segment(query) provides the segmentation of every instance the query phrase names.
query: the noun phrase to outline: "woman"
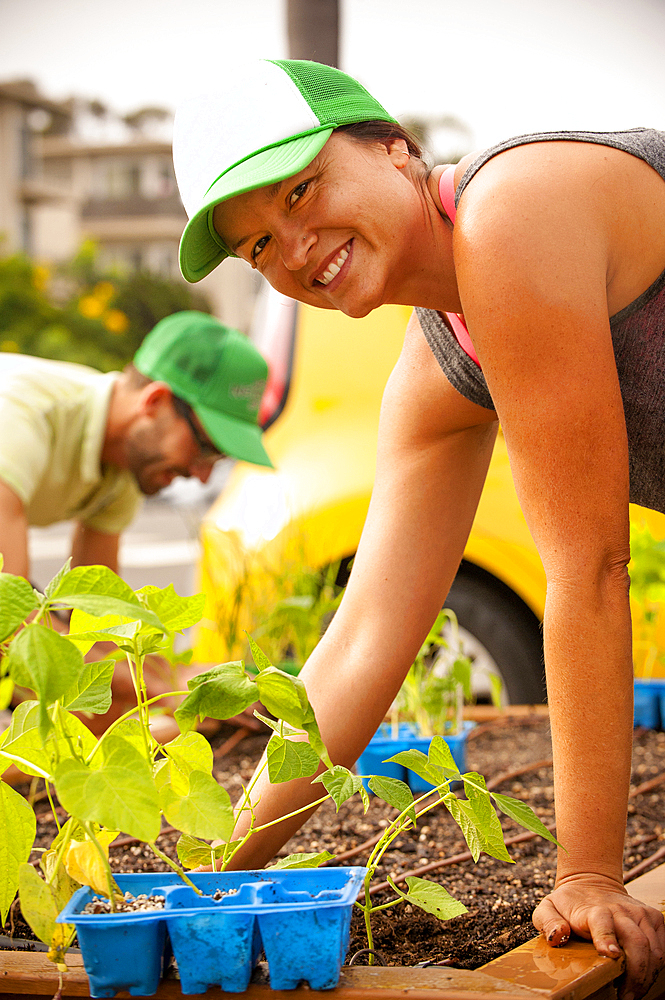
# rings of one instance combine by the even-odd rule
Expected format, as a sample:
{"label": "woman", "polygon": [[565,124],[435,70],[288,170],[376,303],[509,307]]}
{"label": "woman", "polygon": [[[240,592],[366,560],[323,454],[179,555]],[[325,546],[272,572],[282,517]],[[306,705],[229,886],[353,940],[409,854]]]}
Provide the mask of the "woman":
{"label": "woman", "polygon": [[[310,63],[263,62],[246,70],[237,91],[192,102],[177,117],[174,156],[180,188],[190,219],[181,247],[181,265],[188,280],[198,280],[231,252],[248,261],[280,291],[306,302],[360,317],[385,302],[417,307],[383,401],[375,490],[347,592],[333,623],[302,673],[332,758],[350,767],[375,731],[448,592],[463,552],[485,478],[499,421],[506,439],[518,495],[548,576],[544,639],[554,755],[558,839],[562,841],[556,887],[534,912],[534,922],[552,945],[564,943],[572,931],[592,939],[600,954],[627,958],[626,998],[644,992],[664,962],[665,935],[661,913],[631,900],[623,888],[621,864],[629,782],[632,722],[631,634],[627,579],[629,498],[663,511],[665,354],[665,133],[642,130],[616,134],[558,133],[521,138],[447,169],[426,170],[412,141],[361,86],[336,70]],[[274,818],[316,797],[308,781],[261,788],[260,819]],[[297,827],[285,821],[252,845],[242,864],[263,864]]]}

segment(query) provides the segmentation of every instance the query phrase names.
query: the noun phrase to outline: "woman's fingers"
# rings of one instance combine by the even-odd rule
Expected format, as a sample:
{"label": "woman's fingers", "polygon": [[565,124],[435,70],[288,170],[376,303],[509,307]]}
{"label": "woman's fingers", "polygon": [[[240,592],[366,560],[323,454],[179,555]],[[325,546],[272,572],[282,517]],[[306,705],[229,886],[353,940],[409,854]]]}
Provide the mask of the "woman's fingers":
{"label": "woman's fingers", "polygon": [[532,919],[535,927],[540,931],[551,946],[556,947],[566,943],[569,939],[571,931],[569,923],[559,912],[549,897],[545,897],[534,911]]}
{"label": "woman's fingers", "polygon": [[614,959],[625,956],[626,971],[619,983],[621,1000],[632,1000],[646,993],[665,964],[665,925],[662,914],[657,910],[631,898],[619,887],[603,888],[596,877],[561,883],[534,911],[533,921],[551,946],[565,944],[571,932],[591,940],[599,954]]}

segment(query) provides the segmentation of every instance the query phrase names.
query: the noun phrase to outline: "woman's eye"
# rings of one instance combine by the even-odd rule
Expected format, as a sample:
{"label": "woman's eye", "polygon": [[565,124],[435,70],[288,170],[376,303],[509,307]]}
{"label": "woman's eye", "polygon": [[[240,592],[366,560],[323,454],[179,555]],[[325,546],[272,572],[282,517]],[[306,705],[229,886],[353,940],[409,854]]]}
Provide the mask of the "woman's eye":
{"label": "woman's eye", "polygon": [[253,247],[251,253],[252,260],[256,261],[258,257],[269,241],[271,237],[266,235],[256,242]]}
{"label": "woman's eye", "polygon": [[292,207],[304,194],[308,186],[309,182],[305,181],[298,185],[291,193],[289,197],[289,206]]}

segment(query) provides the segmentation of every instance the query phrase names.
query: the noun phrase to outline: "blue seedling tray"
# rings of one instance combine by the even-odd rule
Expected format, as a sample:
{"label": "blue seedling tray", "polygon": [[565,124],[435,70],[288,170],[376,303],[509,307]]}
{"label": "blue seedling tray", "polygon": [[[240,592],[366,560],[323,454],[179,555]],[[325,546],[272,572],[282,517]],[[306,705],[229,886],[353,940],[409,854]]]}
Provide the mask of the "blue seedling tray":
{"label": "blue seedling tray", "polygon": [[[92,997],[108,997],[123,989],[134,995],[153,995],[160,983],[167,932],[178,964],[183,994],[203,993],[213,984],[233,993],[245,990],[262,947],[266,952],[272,989],[290,989],[305,979],[313,989],[327,989],[336,986],[348,947],[351,910],[365,875],[365,868],[345,868],[193,873],[189,877],[207,895],[201,898],[174,873],[127,874],[114,876],[121,890],[135,894],[158,892],[165,896],[165,909],[133,914],[84,914],[79,911],[96,895],[87,887],[77,891],[57,919],[76,926]],[[218,889],[235,892],[216,901],[208,897]]]}
{"label": "blue seedling tray", "polygon": [[665,679],[650,680],[634,679],[634,725],[654,729],[661,729],[665,720]]}
{"label": "blue seedling tray", "polygon": [[[206,876],[200,874],[193,880],[204,891],[237,889],[236,893],[216,901],[198,896],[188,887],[181,884],[166,891],[166,920],[184,994],[202,993],[215,984],[230,992],[242,992],[248,985],[252,970],[261,948],[266,952],[272,990],[293,989],[304,979],[315,990],[330,989],[337,984],[348,947],[351,912],[365,874],[365,868],[306,869],[219,873],[209,876],[211,884],[205,885]],[[248,873],[262,879],[247,880]]]}
{"label": "blue seedling tray", "polygon": [[[434,787],[414,772],[394,762],[385,763],[386,759],[408,749],[416,749],[427,755],[432,737],[419,736],[415,727],[409,723],[400,723],[398,729],[398,739],[391,737],[391,725],[383,722],[379,729],[357,761],[357,772],[366,775],[379,775],[396,778],[407,783],[414,794],[422,794]],[[469,731],[474,728],[476,723],[465,720],[461,734],[444,736],[461,774],[466,770],[466,742]],[[368,780],[363,779],[364,786],[369,791]]]}

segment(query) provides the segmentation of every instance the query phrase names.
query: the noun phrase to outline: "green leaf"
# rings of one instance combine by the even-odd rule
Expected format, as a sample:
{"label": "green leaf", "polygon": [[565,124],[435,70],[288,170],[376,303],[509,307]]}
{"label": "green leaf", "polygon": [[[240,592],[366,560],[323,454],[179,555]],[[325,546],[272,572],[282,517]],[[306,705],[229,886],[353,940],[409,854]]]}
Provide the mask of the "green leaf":
{"label": "green leaf", "polygon": [[205,602],[205,595],[201,593],[196,595],[183,597],[177,594],[172,583],[169,586],[161,590],[155,587],[144,587],[137,593],[143,598],[149,609],[153,611],[168,631],[173,632],[183,630],[197,624],[201,619]]}
{"label": "green leaf", "polygon": [[370,778],[369,785],[372,792],[395,808],[401,813],[408,809],[408,817],[416,824],[415,808],[412,808],[414,800],[413,794],[407,784],[398,779],[385,776],[375,775]]}
{"label": "green leaf", "polygon": [[283,783],[294,779],[313,775],[317,770],[319,763],[319,757],[307,742],[286,740],[275,733],[271,738],[267,746],[267,756],[269,776],[271,783]]}
{"label": "green leaf", "polygon": [[279,860],[273,865],[267,867],[265,871],[287,869],[316,868],[326,862],[334,858],[334,855],[327,851],[316,853],[295,853]]}
{"label": "green leaf", "polygon": [[116,615],[128,620],[140,620],[164,632],[164,627],[154,612],[144,606],[129,585],[105,566],[78,566],[65,575],[49,597],[49,604],[56,604],[77,609],[98,617]]}
{"label": "green leaf", "polygon": [[0,643],[8,638],[39,605],[37,597],[33,588],[24,578],[5,573],[0,573]]}
{"label": "green leaf", "polygon": [[305,735],[304,729],[299,729],[291,726],[282,720],[275,720],[261,714],[255,709],[253,715],[271,729],[283,737],[294,735]]}
{"label": "green leaf", "polygon": [[[140,628],[140,622],[134,621],[122,624],[123,620],[116,615],[102,619],[75,611],[70,622],[70,632],[66,638],[85,655],[95,642],[102,641],[113,642],[120,647],[133,652],[132,641]],[[89,627],[93,622],[101,623],[105,626]],[[77,621],[74,617],[77,613],[81,616]],[[83,616],[85,621],[80,621]]]}
{"label": "green leaf", "polygon": [[187,732],[195,727],[197,718],[227,719],[243,711],[258,699],[257,685],[246,675],[242,660],[216,666],[192,679],[187,683],[190,691],[174,714],[182,733]]}
{"label": "green leaf", "polygon": [[307,734],[312,749],[316,752],[318,756],[325,764],[330,769],[333,765],[321,736],[316,720],[313,719],[305,723],[304,729]]}
{"label": "green leaf", "polygon": [[177,842],[176,849],[178,858],[183,866],[187,868],[192,868],[204,865],[210,865],[214,853],[215,860],[223,856],[224,849],[224,845],[219,845],[213,849],[210,844],[202,840],[192,837],[187,834],[183,834]]}
{"label": "green leaf", "polygon": [[82,670],[72,686],[63,695],[62,702],[63,706],[70,711],[85,711],[95,714],[104,714],[109,710],[112,701],[111,684],[116,664],[114,660],[102,660],[84,664]]}
{"label": "green leaf", "polygon": [[272,666],[271,662],[252,637],[246,632],[253,659],[259,673],[265,669]]}
{"label": "green leaf", "polygon": [[470,772],[463,776],[465,792],[478,821],[479,828],[482,832],[483,850],[495,858],[511,863],[512,860],[506,848],[500,822],[493,808],[484,777],[476,772]]}
{"label": "green leaf", "polygon": [[428,761],[430,765],[441,768],[445,779],[459,774],[459,768],[445,739],[439,735],[435,735],[431,741],[428,750]]}
{"label": "green leaf", "polygon": [[110,742],[117,737],[130,744],[133,750],[148,764],[148,755],[142,727],[138,720],[133,717],[120,722],[110,733],[103,735],[97,748],[89,763],[93,769],[100,769],[109,760],[112,749]]}
{"label": "green leaf", "polygon": [[30,864],[22,864],[19,873],[19,891],[22,914],[38,938],[51,947],[47,956],[52,962],[63,963],[66,950],[72,942],[76,931],[74,925],[60,924],[56,923],[56,918],[63,906],[63,894],[60,883],[56,886],[47,884]]}
{"label": "green leaf", "polygon": [[460,828],[475,862],[477,862],[484,845],[484,839],[478,824],[477,818],[470,803],[462,799],[458,799],[454,793],[448,792],[440,797]]}
{"label": "green leaf", "polygon": [[[401,752],[389,758],[387,762],[394,762],[402,765],[413,771],[422,778],[433,785],[440,785],[451,777],[450,772],[439,766],[430,763],[428,757],[419,750],[410,749]],[[456,768],[452,775],[457,776],[458,772]]]}
{"label": "green leaf", "polygon": [[172,788],[167,785],[163,786],[160,792],[160,803],[166,819],[175,827],[183,832],[195,837],[228,841],[233,831],[234,819],[230,798],[225,789],[217,783],[213,777],[201,771],[195,770],[190,774],[188,795],[181,796]]}
{"label": "green leaf", "polygon": [[70,744],[83,757],[91,753],[97,741],[90,731],[80,719],[68,713],[58,718],[55,728],[44,743],[38,729],[39,713],[39,704],[34,701],[26,701],[18,705],[12,714],[11,724],[0,739],[0,756],[15,763],[26,773],[37,776],[52,776],[58,759],[71,756]]}
{"label": "green leaf", "polygon": [[55,783],[60,802],[67,811],[79,819],[92,820],[114,830],[120,830],[141,840],[152,841],[159,834],[160,816],[157,793],[148,763],[130,743],[112,733],[103,744],[104,765],[95,770],[73,759],[62,761],[56,770]]}
{"label": "green leaf", "polygon": [[410,875],[406,880],[409,892],[403,893],[389,877],[388,880],[393,890],[405,900],[442,920],[446,920],[459,915],[468,911],[464,904],[456,900],[439,884]]}
{"label": "green leaf", "polygon": [[0,925],[4,925],[8,912],[18,888],[20,866],[28,860],[36,836],[36,821],[34,811],[23,797],[4,781],[0,782]]}
{"label": "green leaf", "polygon": [[539,835],[560,847],[562,846],[555,837],[544,825],[529,806],[521,801],[492,791],[491,796],[500,810],[525,828]]}
{"label": "green leaf", "polygon": [[[187,795],[189,788],[189,776],[194,769],[210,775],[212,771],[213,761],[213,751],[207,739],[198,732],[190,732],[178,736],[172,741],[162,747],[168,758],[166,762],[168,771],[168,779],[174,791],[180,795]],[[166,780],[162,774],[158,782],[159,787],[163,786]]]}
{"label": "green leaf", "polygon": [[44,741],[52,725],[46,710],[48,706],[59,700],[73,683],[83,667],[83,656],[63,637],[47,627],[37,624],[30,624],[23,629],[11,644],[8,660],[9,672],[16,684],[34,691],[40,703],[39,722],[40,732]]}
{"label": "green leaf", "polygon": [[314,720],[314,714],[308,700],[304,684],[302,680],[272,666],[265,666],[256,677],[256,686],[258,690],[258,698],[271,714],[295,727],[305,729],[307,724]]}
{"label": "green leaf", "polygon": [[322,783],[334,801],[338,812],[341,805],[354,794],[362,789],[362,779],[341,765],[336,765],[315,778],[313,783],[318,782]]}
{"label": "green leaf", "polygon": [[49,600],[52,596],[62,584],[65,576],[69,574],[71,570],[71,565],[72,559],[71,556],[46,586],[44,593],[44,596]]}

